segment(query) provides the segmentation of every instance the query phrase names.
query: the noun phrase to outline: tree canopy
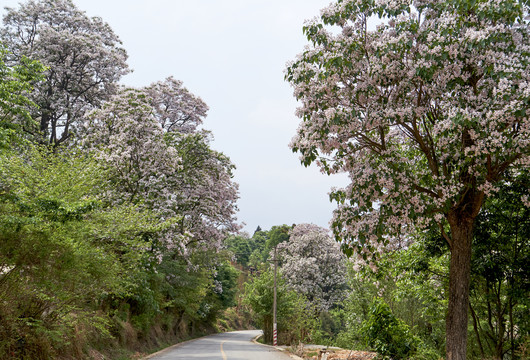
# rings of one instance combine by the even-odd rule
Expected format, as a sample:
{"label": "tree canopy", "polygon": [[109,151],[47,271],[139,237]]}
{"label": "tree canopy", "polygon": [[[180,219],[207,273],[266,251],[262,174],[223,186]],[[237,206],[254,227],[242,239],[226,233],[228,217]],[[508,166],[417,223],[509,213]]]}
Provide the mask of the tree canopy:
{"label": "tree canopy", "polygon": [[20,5],[17,9],[8,8],[3,20],[4,26],[0,33],[0,38],[11,53],[9,60],[14,63],[20,62],[23,58],[40,61],[46,68],[44,81],[34,83],[35,89],[28,97],[39,106],[31,108],[32,117],[39,124],[24,124],[24,130],[43,143],[60,144],[69,140],[84,116],[85,112],[98,106],[117,90],[117,82],[128,70],[126,51],[120,47],[121,42],[108,24],[98,17],[89,18],[83,11],[79,10],[71,0],[52,0],[38,1],[32,0]]}

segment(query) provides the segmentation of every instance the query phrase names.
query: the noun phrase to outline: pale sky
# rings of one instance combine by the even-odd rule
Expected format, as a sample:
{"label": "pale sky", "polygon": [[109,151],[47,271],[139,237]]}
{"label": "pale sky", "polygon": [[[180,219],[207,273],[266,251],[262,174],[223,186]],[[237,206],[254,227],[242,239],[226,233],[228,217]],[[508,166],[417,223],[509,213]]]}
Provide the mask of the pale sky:
{"label": "pale sky", "polygon": [[[182,81],[190,91],[204,100],[210,109],[203,127],[212,131],[215,139],[211,147],[228,155],[237,168],[234,180],[240,185],[239,221],[246,223],[244,230],[252,233],[259,224],[265,230],[276,224],[313,223],[327,228],[335,205],[329,202],[328,194],[332,186],[346,185],[346,177],[329,177],[320,173],[316,166],[306,169],[288,147],[300,120],[294,115],[296,106],[290,85],[283,80],[286,63],[294,58],[308,42],[301,31],[305,20],[317,16],[322,8],[329,4],[331,0],[73,0],[77,7],[89,15],[102,17],[120,38],[129,56],[128,64],[135,71],[122,79],[122,84],[139,87],[173,76]],[[20,0],[1,0],[1,16],[5,15],[4,6],[17,7]]]}

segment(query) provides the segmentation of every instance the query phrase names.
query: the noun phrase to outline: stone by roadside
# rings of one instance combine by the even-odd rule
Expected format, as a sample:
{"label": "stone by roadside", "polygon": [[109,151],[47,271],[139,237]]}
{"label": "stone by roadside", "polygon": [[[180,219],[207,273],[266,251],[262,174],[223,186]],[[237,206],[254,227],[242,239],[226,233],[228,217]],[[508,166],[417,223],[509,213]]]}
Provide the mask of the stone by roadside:
{"label": "stone by roadside", "polygon": [[[351,350],[347,350],[338,348],[327,348],[327,360],[371,360],[376,358],[377,354],[373,352]],[[286,351],[298,357],[298,359],[309,360],[321,360],[322,358],[320,354],[323,346],[311,345],[302,345],[304,346],[292,347],[281,347]]]}
{"label": "stone by roadside", "polygon": [[363,351],[340,350],[340,351],[335,352],[328,355],[328,360],[342,359],[355,360],[369,360],[374,359],[377,355],[376,353]]}

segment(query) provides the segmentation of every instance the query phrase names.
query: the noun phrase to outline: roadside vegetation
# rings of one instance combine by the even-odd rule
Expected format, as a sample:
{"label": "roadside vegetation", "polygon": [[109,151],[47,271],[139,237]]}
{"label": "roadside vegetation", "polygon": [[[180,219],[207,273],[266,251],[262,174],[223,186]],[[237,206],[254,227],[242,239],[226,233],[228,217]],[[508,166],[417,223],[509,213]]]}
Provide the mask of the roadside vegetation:
{"label": "roadside vegetation", "polygon": [[[416,235],[415,244],[383,253],[376,264],[366,261],[360,256],[347,258],[325,230],[314,225],[300,224],[275,226],[266,232],[260,228],[251,236],[243,234],[229,237],[224,241],[227,247],[234,255],[236,266],[241,272],[237,299],[238,306],[229,310],[232,319],[236,318],[243,327],[250,325],[264,329],[264,342],[272,344],[273,267],[274,247],[277,247],[278,269],[278,340],[280,345],[289,345],[295,354],[308,343],[351,350],[353,354],[360,351],[374,351],[386,359],[428,359],[437,360],[445,356],[445,317],[447,305],[449,253],[445,242],[437,229]],[[529,210],[521,201],[520,191],[527,192],[529,179],[526,175],[503,186],[496,197],[486,204],[484,214],[480,218],[473,242],[482,251],[474,253],[472,276],[473,289],[470,302],[471,317],[468,325],[469,341],[468,353],[471,359],[524,359],[528,352],[529,338],[528,309],[528,271],[525,264],[529,261],[528,240],[530,233]],[[490,219],[492,213],[503,213],[504,221]],[[492,237],[507,236],[502,242]],[[365,352],[358,356],[370,356]],[[303,353],[311,353],[307,348]]]}
{"label": "roadside vegetation", "polygon": [[100,18],[89,18],[69,0],[27,1],[6,13],[0,32],[0,359],[45,359],[122,358],[215,330],[215,322],[223,310],[234,305],[234,291],[238,272],[230,263],[231,256],[221,248],[222,239],[239,228],[235,221],[237,186],[232,180],[233,165],[226,156],[210,147],[212,135],[200,127],[208,108],[200,98],[190,93],[180,81],[169,78],[141,88],[131,89],[118,84],[120,77],[128,72],[127,56],[116,34]]}

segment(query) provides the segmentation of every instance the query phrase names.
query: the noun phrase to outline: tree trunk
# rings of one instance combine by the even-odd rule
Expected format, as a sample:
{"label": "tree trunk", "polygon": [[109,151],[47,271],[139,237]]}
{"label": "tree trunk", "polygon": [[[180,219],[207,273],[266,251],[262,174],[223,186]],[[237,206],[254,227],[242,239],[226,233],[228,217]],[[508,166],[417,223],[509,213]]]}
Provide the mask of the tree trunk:
{"label": "tree trunk", "polygon": [[470,303],[470,311],[472,316],[473,322],[473,326],[479,348],[480,354],[481,354],[481,358],[483,359],[485,358],[485,354],[484,350],[480,336],[479,330],[478,321],[476,314],[473,309],[472,305]]}
{"label": "tree trunk", "polygon": [[42,141],[42,144],[48,144],[47,134],[51,117],[50,117],[48,112],[47,110],[43,110],[41,114],[41,119],[39,128],[41,137],[43,137],[39,140]]}
{"label": "tree trunk", "polygon": [[264,333],[264,340],[266,344],[272,344],[272,316],[268,315],[264,317],[263,329],[262,329]]}
{"label": "tree trunk", "polygon": [[448,311],[446,319],[446,360],[466,360],[468,324],[469,292],[471,257],[471,249],[473,233],[474,217],[470,218],[462,218],[461,213],[451,212],[448,217],[451,230],[451,253],[449,279],[449,294]]}
{"label": "tree trunk", "polygon": [[[510,342],[511,358],[514,359],[515,351],[514,333],[513,312],[513,301],[510,295],[509,306],[509,312],[510,332],[509,330],[510,338]],[[513,284],[509,287],[513,289]]]}

